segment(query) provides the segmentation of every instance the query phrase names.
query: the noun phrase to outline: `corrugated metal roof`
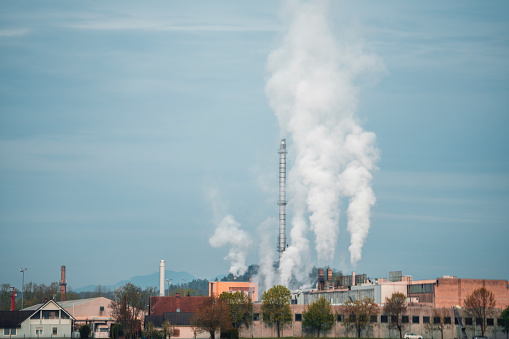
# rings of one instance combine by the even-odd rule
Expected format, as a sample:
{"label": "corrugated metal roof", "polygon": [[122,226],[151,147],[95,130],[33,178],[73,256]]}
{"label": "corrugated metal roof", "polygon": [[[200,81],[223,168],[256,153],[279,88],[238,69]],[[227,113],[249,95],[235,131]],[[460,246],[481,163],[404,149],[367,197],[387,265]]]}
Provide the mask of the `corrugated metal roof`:
{"label": "corrugated metal roof", "polygon": [[[60,302],[56,302],[59,306],[65,309],[69,308],[73,306],[77,306],[86,303],[93,301],[97,299],[103,298],[103,297],[99,297],[95,298],[91,298],[83,299],[72,300]],[[34,311],[41,307],[44,304],[39,304],[35,305],[22,309],[25,310],[34,310]],[[108,299],[106,298],[104,298],[104,299]]]}

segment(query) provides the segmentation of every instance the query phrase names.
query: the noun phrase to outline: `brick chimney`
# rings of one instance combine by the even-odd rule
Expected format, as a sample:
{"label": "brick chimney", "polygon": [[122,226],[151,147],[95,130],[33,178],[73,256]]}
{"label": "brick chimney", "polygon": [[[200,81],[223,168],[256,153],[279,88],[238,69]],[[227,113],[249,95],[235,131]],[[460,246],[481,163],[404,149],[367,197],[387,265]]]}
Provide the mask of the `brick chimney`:
{"label": "brick chimney", "polygon": [[61,266],[61,273],[60,292],[60,301],[65,301],[66,299],[66,284],[67,286],[66,279],[66,268],[65,266]]}

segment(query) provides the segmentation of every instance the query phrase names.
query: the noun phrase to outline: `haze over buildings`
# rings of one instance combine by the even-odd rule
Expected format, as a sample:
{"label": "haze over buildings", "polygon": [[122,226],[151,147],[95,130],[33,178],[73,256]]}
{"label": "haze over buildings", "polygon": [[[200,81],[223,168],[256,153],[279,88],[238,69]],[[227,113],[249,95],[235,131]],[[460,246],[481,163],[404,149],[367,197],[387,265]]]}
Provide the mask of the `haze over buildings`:
{"label": "haze over buildings", "polygon": [[[71,3],[58,1],[49,3],[1,2],[0,9],[0,225],[3,242],[0,251],[0,281],[21,287],[20,267],[27,267],[25,282],[47,283],[58,280],[60,267],[65,264],[69,289],[91,284],[112,284],[136,275],[157,273],[159,260],[165,258],[167,270],[188,271],[196,277],[210,278],[230,270],[232,257],[249,264],[276,260],[278,205],[278,149],[281,138],[287,138],[289,186],[299,146],[282,124],[265,86],[274,71],[268,55],[284,45],[296,14],[281,2],[229,3],[156,2],[150,7],[135,3]],[[333,205],[342,211],[336,216],[339,235],[320,251],[320,237],[306,229],[311,263],[317,263],[323,253],[327,264],[350,273],[353,269],[380,277],[398,268],[417,279],[453,275],[465,278],[507,279],[509,272],[507,265],[509,230],[509,138],[506,128],[509,122],[509,6],[505,3],[353,3],[332,2],[325,13],[331,39],[336,42],[341,55],[367,55],[378,71],[351,80],[358,126],[377,135],[371,142],[380,152],[379,160],[372,163],[372,189],[377,202],[371,205],[369,234],[363,240],[361,259],[353,260],[347,214],[350,197],[341,195]],[[210,242],[220,225],[242,235],[225,243],[219,234]],[[297,212],[288,205],[287,230]],[[288,233],[288,245],[296,238]],[[271,251],[258,250],[261,243]],[[306,219],[312,209],[303,212]]]}

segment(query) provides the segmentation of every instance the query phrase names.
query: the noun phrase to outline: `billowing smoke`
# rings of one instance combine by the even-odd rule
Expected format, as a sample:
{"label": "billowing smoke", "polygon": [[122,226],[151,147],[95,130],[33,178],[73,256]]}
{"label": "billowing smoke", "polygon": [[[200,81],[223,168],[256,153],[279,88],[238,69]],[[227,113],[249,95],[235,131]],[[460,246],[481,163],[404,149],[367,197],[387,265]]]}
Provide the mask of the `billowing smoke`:
{"label": "billowing smoke", "polygon": [[274,231],[278,226],[277,219],[270,217],[259,225],[257,232],[260,236],[259,249],[260,258],[259,259],[259,269],[258,274],[254,277],[254,281],[258,283],[260,291],[266,290],[274,285],[276,281],[276,274],[274,266],[275,248],[275,235]]}
{"label": "billowing smoke", "polygon": [[266,94],[279,122],[282,137],[289,139],[289,157],[295,161],[290,166],[288,189],[289,205],[293,214],[290,246],[281,258],[280,269],[282,283],[287,283],[292,274],[297,274],[306,263],[308,247],[307,233],[309,229],[314,233],[318,264],[329,263],[334,258],[339,232],[340,203],[343,198],[349,198],[347,230],[351,233],[350,259],[353,266],[361,259],[362,248],[370,227],[370,211],[375,202],[375,197],[371,188],[372,174],[378,158],[375,134],[362,130],[356,117],[358,89],[355,83],[361,75],[373,74],[384,70],[383,65],[376,56],[364,52],[359,43],[350,41],[340,43],[333,33],[332,25],[327,15],[328,11],[327,4],[323,1],[302,3],[294,1],[289,2],[290,24],[288,32],[283,38],[282,45],[269,55],[267,68],[269,75],[266,85]]}
{"label": "billowing smoke", "polygon": [[[213,235],[209,240],[210,245],[216,248],[227,246],[230,246],[229,253],[224,259],[230,261],[230,267],[229,272],[235,276],[244,274],[247,270],[246,261],[247,252],[251,242],[248,233],[241,229],[239,223],[235,220],[233,216],[224,212],[225,207],[220,204],[220,200],[217,191],[211,190],[209,193],[209,200],[212,202],[214,215],[216,220],[216,228]],[[223,215],[225,217],[219,217]]]}

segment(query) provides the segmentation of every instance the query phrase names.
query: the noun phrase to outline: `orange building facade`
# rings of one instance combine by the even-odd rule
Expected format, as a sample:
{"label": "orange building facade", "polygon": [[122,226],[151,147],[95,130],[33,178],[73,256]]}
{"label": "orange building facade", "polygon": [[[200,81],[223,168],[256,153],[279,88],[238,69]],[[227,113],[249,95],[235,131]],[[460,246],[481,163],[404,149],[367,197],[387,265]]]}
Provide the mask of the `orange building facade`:
{"label": "orange building facade", "polygon": [[258,301],[258,296],[257,283],[247,282],[239,282],[209,281],[209,296],[218,296],[225,292],[233,293],[239,291],[243,292],[249,296],[253,302]]}

